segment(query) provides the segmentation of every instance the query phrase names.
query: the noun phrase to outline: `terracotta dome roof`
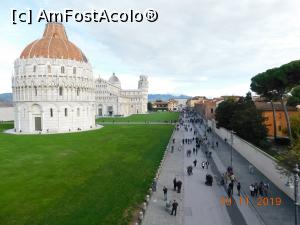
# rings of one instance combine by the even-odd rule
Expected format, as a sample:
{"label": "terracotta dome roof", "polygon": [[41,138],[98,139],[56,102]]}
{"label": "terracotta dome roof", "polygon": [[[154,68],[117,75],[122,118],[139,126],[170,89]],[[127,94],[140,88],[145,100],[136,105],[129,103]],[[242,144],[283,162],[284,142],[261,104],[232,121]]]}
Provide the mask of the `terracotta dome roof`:
{"label": "terracotta dome roof", "polygon": [[87,58],[79,48],[71,42],[69,41],[63,25],[60,23],[48,23],[46,25],[44,33],[42,38],[34,41],[27,46],[23,51],[20,56],[20,58],[27,58],[40,57],[49,58],[68,59],[86,62],[88,62]]}

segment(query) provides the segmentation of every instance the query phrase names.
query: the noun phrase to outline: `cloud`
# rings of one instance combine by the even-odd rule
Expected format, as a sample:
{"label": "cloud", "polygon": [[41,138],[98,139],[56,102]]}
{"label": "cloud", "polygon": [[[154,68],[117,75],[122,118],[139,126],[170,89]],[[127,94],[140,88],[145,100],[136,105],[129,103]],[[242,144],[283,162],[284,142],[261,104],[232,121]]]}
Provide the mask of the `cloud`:
{"label": "cloud", "polygon": [[[285,1],[277,0],[243,0],[239,1],[213,0],[190,0],[185,2],[178,0],[169,1],[165,0],[143,1],[99,1],[94,0],[83,3],[79,0],[67,1],[33,1],[29,4],[36,9],[41,8],[56,10],[67,8],[72,8],[76,10],[96,9],[106,8],[110,10],[125,11],[132,9],[142,11],[148,8],[158,9],[159,19],[154,23],[116,23],[65,24],[70,40],[77,44],[86,54],[93,67],[95,76],[101,75],[108,76],[113,72],[129,77],[120,78],[125,86],[131,87],[136,85],[138,75],[145,74],[149,76],[151,92],[162,93],[182,93],[192,95],[207,95],[214,96],[226,94],[245,94],[249,89],[250,78],[256,74],[265,70],[299,58],[300,52],[299,43],[300,35],[299,12],[300,2],[296,0]],[[14,38],[2,35],[0,47],[9,46],[17,46],[1,63],[0,71],[5,77],[4,82],[0,84],[0,91],[9,90],[11,70],[7,65],[19,56],[20,44],[24,47],[33,39],[42,35],[43,25],[24,26],[20,25],[14,27],[5,23],[7,30],[12,29]],[[4,25],[5,20],[1,20],[0,25]],[[7,4],[5,10],[10,10]]]}

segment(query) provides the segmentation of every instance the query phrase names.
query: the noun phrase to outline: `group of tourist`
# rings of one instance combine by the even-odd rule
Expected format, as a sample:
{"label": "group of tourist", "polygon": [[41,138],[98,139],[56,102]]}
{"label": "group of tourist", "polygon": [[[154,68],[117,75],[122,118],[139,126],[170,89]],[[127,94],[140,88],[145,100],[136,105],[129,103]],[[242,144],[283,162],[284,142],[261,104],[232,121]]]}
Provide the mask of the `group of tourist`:
{"label": "group of tourist", "polygon": [[250,192],[250,195],[253,197],[257,197],[258,195],[267,197],[268,195],[269,189],[269,185],[268,183],[264,183],[262,180],[259,184],[256,181],[254,184],[250,184],[249,188]]}
{"label": "group of tourist", "polygon": [[[167,211],[172,215],[176,216],[177,212],[178,205],[179,205],[176,199],[172,201],[167,201],[168,188],[165,185],[163,188],[163,198],[166,203],[166,205],[165,206]],[[177,193],[181,193],[182,184],[183,184],[181,180],[179,180],[175,177],[173,180],[173,190],[177,192]]]}
{"label": "group of tourist", "polygon": [[176,176],[173,180],[173,185],[174,191],[177,191],[177,193],[181,193],[182,181],[177,179],[176,180]]}
{"label": "group of tourist", "polygon": [[201,165],[202,169],[206,169],[204,168],[208,169],[209,167],[209,163],[210,165],[209,161],[202,161]]}

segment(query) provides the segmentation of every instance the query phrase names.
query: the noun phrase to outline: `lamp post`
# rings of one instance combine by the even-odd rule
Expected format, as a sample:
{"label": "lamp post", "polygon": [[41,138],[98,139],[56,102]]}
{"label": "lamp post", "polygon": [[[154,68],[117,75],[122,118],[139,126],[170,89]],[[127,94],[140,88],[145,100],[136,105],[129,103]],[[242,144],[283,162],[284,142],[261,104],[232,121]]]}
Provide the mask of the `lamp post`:
{"label": "lamp post", "polygon": [[231,168],[233,168],[233,164],[232,166],[233,162],[232,164],[233,159],[232,161],[233,153],[233,134],[236,133],[232,130],[230,131],[231,135],[231,152],[230,156],[231,154],[230,161]]}
{"label": "lamp post", "polygon": [[212,143],[213,141],[212,146],[214,150],[215,142],[215,121],[213,118],[212,123]]}
{"label": "lamp post", "polygon": [[298,205],[298,187],[299,177],[298,175],[300,171],[298,165],[299,164],[296,164],[294,170],[293,168],[294,178],[294,198],[295,214],[295,225],[298,225],[298,207],[297,209]]}

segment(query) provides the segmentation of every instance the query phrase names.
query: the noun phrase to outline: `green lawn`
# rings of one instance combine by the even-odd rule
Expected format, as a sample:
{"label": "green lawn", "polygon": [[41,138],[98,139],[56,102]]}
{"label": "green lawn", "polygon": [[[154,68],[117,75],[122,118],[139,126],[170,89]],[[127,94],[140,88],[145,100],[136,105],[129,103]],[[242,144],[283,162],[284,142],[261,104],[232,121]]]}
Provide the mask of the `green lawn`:
{"label": "green lawn", "polygon": [[143,114],[137,114],[126,117],[116,117],[104,118],[100,118],[95,121],[100,122],[114,122],[112,121],[119,122],[146,122],[144,121],[151,122],[164,122],[173,120],[177,120],[179,116],[179,113],[177,112],[153,112],[155,113]]}
{"label": "green lawn", "polygon": [[[142,202],[153,178],[173,129],[172,125],[153,125],[149,126],[139,125],[125,125],[123,126],[107,126],[99,130],[80,133],[47,135],[11,135],[0,133],[0,224],[13,225],[57,224],[62,225],[68,224],[109,225],[127,225],[131,213],[136,206]],[[10,125],[5,125],[6,130]]]}

